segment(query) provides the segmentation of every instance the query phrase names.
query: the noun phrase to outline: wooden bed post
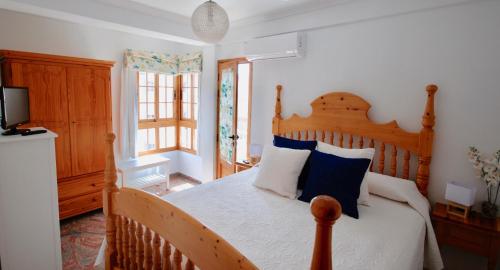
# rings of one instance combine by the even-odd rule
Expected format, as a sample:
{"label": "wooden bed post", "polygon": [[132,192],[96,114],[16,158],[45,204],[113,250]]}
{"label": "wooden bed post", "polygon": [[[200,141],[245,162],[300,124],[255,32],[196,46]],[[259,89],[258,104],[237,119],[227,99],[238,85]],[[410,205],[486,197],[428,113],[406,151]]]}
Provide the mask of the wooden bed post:
{"label": "wooden bed post", "polygon": [[311,202],[311,211],[317,224],[316,229],[315,241],[313,255],[311,263],[311,270],[332,270],[332,227],[335,222],[341,215],[342,211],[341,206],[337,200],[329,196],[320,195],[314,198]]}
{"label": "wooden bed post", "polygon": [[279,135],[279,124],[281,119],[282,121],[281,111],[282,107],[281,106],[281,95],[282,87],[281,85],[277,85],[276,88],[276,96],[275,111],[275,115],[273,119],[273,126],[272,130],[274,135]]}
{"label": "wooden bed post", "polygon": [[116,264],[116,253],[117,253],[115,244],[116,230],[115,222],[116,217],[112,212],[112,194],[118,191],[116,184],[117,176],[114,155],[113,143],[115,139],[115,134],[109,132],[106,136],[106,149],[105,153],[106,165],[104,173],[104,178],[105,184],[103,192],[103,210],[106,222],[106,240],[107,242],[105,254],[105,270],[111,270]]}
{"label": "wooden bed post", "polygon": [[434,101],[434,96],[438,89],[437,85],[429,85],[426,87],[427,95],[427,100],[424,114],[422,118],[422,128],[420,132],[419,138],[419,142],[418,165],[416,181],[416,184],[420,192],[425,196],[427,196],[427,190],[429,179],[429,173],[430,169],[429,166],[431,161],[434,132],[433,128],[435,124]]}

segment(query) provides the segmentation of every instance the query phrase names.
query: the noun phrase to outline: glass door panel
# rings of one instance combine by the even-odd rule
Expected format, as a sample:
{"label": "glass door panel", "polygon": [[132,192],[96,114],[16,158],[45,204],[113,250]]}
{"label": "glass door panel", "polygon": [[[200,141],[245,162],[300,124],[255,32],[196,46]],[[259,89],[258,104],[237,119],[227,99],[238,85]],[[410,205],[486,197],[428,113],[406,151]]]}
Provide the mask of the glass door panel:
{"label": "glass door panel", "polygon": [[236,63],[228,63],[226,64],[221,64],[219,68],[219,79],[220,77],[219,85],[218,124],[218,152],[219,158],[217,172],[220,177],[234,173],[234,164],[235,150],[234,137],[235,125],[234,121],[235,115],[235,91],[236,67]]}
{"label": "glass door panel", "polygon": [[237,129],[236,156],[237,154],[236,161],[239,162],[244,163],[248,162],[248,152],[250,125],[250,104],[251,97],[250,86],[251,80],[250,82],[251,74],[250,63],[239,63],[238,66],[238,76],[237,109]]}

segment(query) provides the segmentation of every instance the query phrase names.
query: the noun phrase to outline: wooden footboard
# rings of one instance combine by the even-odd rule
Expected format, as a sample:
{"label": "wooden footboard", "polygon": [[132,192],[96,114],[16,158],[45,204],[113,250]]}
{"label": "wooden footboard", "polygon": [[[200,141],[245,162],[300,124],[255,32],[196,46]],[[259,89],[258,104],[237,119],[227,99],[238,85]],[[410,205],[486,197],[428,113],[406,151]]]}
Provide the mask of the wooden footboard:
{"label": "wooden footboard", "polygon": [[[118,189],[116,185],[117,176],[113,151],[114,134],[108,134],[106,138],[106,159],[104,201],[104,212],[106,219],[106,236],[107,244],[105,256],[105,269],[175,269],[211,269],[215,270],[224,269],[258,269],[255,265],[227,242],[214,232],[180,209],[157,196],[137,189],[125,188]],[[318,196],[311,202],[311,210],[317,223],[315,243],[311,265],[311,269],[318,270],[325,270],[332,269],[332,226],[341,214],[340,204],[333,198],[326,196]]]}

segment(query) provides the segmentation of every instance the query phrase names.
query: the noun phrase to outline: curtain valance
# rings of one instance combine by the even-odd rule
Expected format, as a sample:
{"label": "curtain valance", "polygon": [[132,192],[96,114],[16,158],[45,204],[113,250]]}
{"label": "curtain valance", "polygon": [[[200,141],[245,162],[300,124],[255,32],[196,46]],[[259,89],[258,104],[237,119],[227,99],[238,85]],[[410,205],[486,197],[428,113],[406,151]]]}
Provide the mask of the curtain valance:
{"label": "curtain valance", "polygon": [[200,72],[202,71],[202,52],[197,52],[193,53],[189,53],[179,56],[179,66],[178,73]]}
{"label": "curtain valance", "polygon": [[202,72],[202,52],[189,53],[182,55],[174,55],[166,53],[162,53],[147,51],[142,51],[127,49],[124,56],[124,64],[125,68],[141,71],[158,72],[173,74],[178,74],[192,72]]}

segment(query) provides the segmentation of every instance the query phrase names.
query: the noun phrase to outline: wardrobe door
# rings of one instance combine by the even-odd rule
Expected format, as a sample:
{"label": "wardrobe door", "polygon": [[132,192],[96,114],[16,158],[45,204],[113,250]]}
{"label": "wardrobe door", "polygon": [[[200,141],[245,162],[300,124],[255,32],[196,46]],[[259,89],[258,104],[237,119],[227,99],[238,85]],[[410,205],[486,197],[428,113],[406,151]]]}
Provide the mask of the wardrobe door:
{"label": "wardrobe door", "polygon": [[40,125],[56,133],[58,137],[56,138],[55,143],[56,158],[57,176],[58,180],[64,178],[73,176],[71,163],[71,159],[70,140],[71,142],[69,124],[65,122],[66,123],[62,123],[46,122]]}
{"label": "wardrobe door", "polygon": [[58,136],[55,141],[56,147],[56,157],[57,177],[62,178],[72,176],[71,166],[70,143],[68,117],[68,112],[66,82],[66,72],[64,67],[60,66],[47,64],[19,63],[12,63],[11,67],[12,73],[12,83],[14,86],[29,87],[30,123],[23,126],[26,127],[35,127],[42,126],[58,134]]}
{"label": "wardrobe door", "polygon": [[110,89],[109,72],[101,69],[86,67],[72,67],[67,69],[68,93],[71,142],[72,166],[73,174],[78,175],[101,171],[104,170],[105,164],[104,152],[105,144],[105,136],[107,129],[107,106],[108,92]]}

